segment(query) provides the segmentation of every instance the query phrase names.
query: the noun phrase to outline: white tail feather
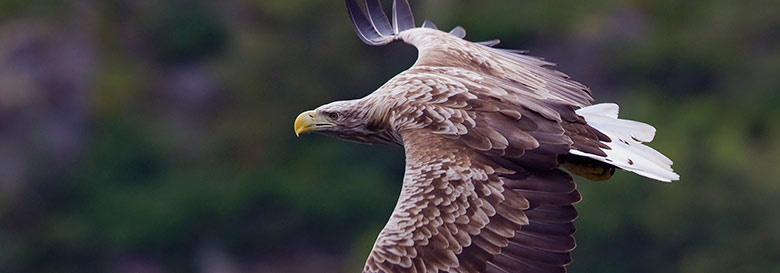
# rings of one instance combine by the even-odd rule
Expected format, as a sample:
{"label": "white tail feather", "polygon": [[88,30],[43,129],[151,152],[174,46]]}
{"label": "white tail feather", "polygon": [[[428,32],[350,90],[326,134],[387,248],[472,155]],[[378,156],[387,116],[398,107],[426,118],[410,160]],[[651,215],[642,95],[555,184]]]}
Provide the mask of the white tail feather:
{"label": "white tail feather", "polygon": [[671,169],[672,161],[661,153],[641,143],[652,141],[655,134],[655,128],[645,123],[617,118],[619,108],[617,104],[611,103],[602,103],[578,109],[576,113],[584,118],[588,124],[608,136],[612,142],[602,142],[611,149],[602,149],[606,157],[587,153],[572,149],[569,153],[590,158],[613,165],[627,171],[633,172],[643,176],[661,181],[669,182],[680,179],[678,175]]}

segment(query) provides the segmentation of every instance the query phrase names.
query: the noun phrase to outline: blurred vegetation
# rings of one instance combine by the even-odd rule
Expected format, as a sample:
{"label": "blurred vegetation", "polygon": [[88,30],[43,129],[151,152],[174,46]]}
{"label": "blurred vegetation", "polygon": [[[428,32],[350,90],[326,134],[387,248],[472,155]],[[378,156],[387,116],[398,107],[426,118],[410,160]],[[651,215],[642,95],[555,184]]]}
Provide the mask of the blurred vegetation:
{"label": "blurred vegetation", "polygon": [[[395,204],[403,171],[403,152],[398,148],[352,144],[319,136],[294,137],[291,126],[297,113],[334,100],[362,97],[414,62],[415,50],[400,43],[378,48],[365,46],[355,37],[342,2],[305,0],[157,1],[106,0],[32,1],[0,0],[0,232],[0,272],[358,272],[376,236]],[[413,1],[418,21],[429,18],[442,27],[465,26],[471,40],[503,39],[502,47],[524,49],[559,64],[559,69],[592,88],[597,101],[621,103],[621,116],[651,123],[659,130],[652,146],[670,156],[683,180],[672,184],[658,183],[624,172],[607,182],[578,181],[584,200],[578,204],[578,245],[570,272],[780,272],[780,170],[780,1],[593,1]]]}

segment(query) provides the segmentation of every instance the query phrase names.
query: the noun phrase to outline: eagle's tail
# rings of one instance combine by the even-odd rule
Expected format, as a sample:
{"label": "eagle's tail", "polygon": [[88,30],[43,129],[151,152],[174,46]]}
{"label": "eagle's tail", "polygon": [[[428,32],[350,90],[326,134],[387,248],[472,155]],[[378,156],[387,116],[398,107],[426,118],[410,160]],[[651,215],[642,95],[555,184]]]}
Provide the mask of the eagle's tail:
{"label": "eagle's tail", "polygon": [[646,177],[667,182],[679,179],[679,175],[675,173],[671,167],[672,161],[664,155],[643,143],[652,141],[655,134],[655,128],[650,125],[638,121],[618,119],[618,105],[613,103],[602,103],[578,109],[576,113],[584,118],[589,125],[608,136],[612,141],[603,143],[611,149],[602,149],[607,157],[586,153],[575,149],[569,150],[571,154],[585,157],[609,164],[627,171],[633,172]]}

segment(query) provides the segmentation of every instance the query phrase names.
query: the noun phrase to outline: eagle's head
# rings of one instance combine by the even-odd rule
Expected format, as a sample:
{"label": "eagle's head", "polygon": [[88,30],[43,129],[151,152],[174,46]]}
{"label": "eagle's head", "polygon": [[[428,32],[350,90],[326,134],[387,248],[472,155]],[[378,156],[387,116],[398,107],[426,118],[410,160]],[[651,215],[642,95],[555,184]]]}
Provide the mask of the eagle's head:
{"label": "eagle's head", "polygon": [[372,101],[362,100],[357,100],[337,101],[323,105],[313,110],[303,112],[295,119],[294,128],[296,135],[312,132],[320,133],[345,140],[361,143],[378,144],[393,144],[400,145],[400,138],[391,128],[388,123],[385,111],[376,111]]}

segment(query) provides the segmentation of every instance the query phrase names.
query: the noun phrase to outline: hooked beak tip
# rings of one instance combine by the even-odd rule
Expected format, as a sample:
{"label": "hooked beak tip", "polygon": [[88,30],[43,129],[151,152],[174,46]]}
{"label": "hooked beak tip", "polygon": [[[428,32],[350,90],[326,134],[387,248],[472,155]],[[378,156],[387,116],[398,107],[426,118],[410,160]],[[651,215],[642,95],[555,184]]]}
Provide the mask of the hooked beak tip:
{"label": "hooked beak tip", "polygon": [[301,134],[309,132],[315,129],[316,125],[315,117],[317,112],[309,110],[311,111],[306,111],[298,115],[294,123],[294,130],[297,137],[299,137]]}

